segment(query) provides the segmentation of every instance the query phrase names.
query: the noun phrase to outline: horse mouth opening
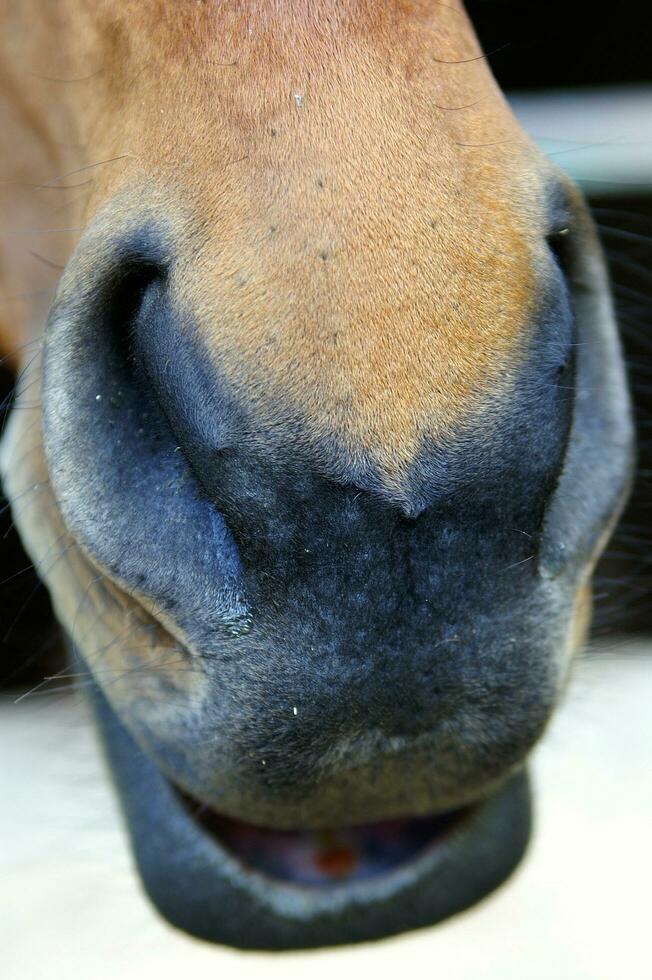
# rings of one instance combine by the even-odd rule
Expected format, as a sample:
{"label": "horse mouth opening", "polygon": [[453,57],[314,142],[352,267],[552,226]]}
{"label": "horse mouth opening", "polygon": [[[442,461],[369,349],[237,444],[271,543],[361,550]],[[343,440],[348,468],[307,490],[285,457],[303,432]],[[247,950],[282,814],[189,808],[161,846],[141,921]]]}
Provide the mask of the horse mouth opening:
{"label": "horse mouth opening", "polygon": [[171,924],[201,939],[247,949],[303,949],[372,940],[436,923],[478,902],[506,879],[519,862],[527,846],[531,824],[530,793],[526,770],[518,769],[488,796],[462,809],[427,817],[416,817],[324,830],[280,830],[258,826],[219,813],[181,791],[132,737],[99,689],[92,689],[92,702],[120,798],[139,874],[151,901]]}
{"label": "horse mouth opening", "polygon": [[475,807],[469,806],[432,816],[385,820],[361,825],[313,830],[282,830],[260,826],[224,815],[181,793],[186,812],[218,845],[236,859],[244,870],[257,873],[277,883],[313,889],[325,889],[362,882],[388,875],[405,867],[436,848],[444,848],[451,837],[470,817]]}

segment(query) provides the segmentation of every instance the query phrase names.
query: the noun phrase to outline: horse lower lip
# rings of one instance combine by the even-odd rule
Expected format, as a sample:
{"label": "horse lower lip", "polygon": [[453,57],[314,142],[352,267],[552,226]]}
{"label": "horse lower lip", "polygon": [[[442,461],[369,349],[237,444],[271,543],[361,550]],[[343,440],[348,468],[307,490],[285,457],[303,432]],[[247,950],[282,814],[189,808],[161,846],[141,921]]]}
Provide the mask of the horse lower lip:
{"label": "horse lower lip", "polygon": [[389,820],[348,827],[343,826],[316,830],[281,830],[263,827],[226,816],[182,794],[186,810],[195,821],[249,870],[257,871],[274,880],[302,886],[325,887],[363,881],[391,872],[417,858],[428,848],[445,845],[446,840],[472,811],[469,807],[430,817],[418,817]]}
{"label": "horse lower lip", "polygon": [[[359,878],[341,876],[326,887],[306,886],[247,867],[213,832],[191,816],[179,793],[133,739],[98,688],[90,691],[97,719],[123,807],[135,857],[145,889],[160,912],[173,925],[203,939],[242,948],[286,950],[364,941],[384,937],[418,927],[430,926],[481,900],[506,879],[523,855],[530,833],[530,800],[527,776],[522,770],[510,777],[492,796],[464,811],[464,817],[438,838],[440,847],[427,844],[410,859],[400,861],[387,872]],[[341,853],[339,871],[346,870]]]}

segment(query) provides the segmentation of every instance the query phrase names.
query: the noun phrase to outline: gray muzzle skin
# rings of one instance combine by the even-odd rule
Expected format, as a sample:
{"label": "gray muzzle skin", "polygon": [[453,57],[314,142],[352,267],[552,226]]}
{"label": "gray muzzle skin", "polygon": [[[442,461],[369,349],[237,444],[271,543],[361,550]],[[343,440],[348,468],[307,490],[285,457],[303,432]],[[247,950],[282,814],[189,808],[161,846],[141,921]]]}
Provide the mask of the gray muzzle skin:
{"label": "gray muzzle skin", "polygon": [[161,914],[175,926],[205,940],[246,949],[271,950],[303,949],[367,941],[434,924],[479,901],[503,882],[522,859],[530,834],[531,810],[528,778],[524,769],[511,776],[493,795],[470,808],[444,839],[434,841],[417,859],[375,879],[321,888],[284,884],[246,867],[191,816],[177,791],[131,737],[98,687],[93,688],[92,703],[104,747],[120,799],[138,869],[148,895]]}
{"label": "gray muzzle skin", "polygon": [[[523,419],[546,432],[560,404],[569,424],[557,429],[559,471],[532,516],[524,477],[517,496],[513,474],[529,471],[549,445],[504,438],[508,461],[517,456],[513,468],[493,470],[496,512],[509,485],[508,502],[523,504],[523,520],[537,520],[537,560],[504,549],[498,531],[527,547],[520,510],[491,525],[492,510],[475,524],[450,507],[451,545],[445,527],[428,509],[409,523],[384,509],[392,542],[414,542],[408,554],[416,601],[406,604],[392,634],[390,604],[379,611],[388,570],[379,543],[376,564],[360,605],[365,616],[376,616],[369,637],[343,657],[360,613],[353,589],[326,589],[307,573],[322,568],[313,557],[278,565],[294,540],[269,527],[252,504],[243,520],[233,502],[256,497],[240,450],[230,455],[237,483],[221,485],[200,453],[197,466],[214,492],[212,508],[177,469],[183,464],[166,442],[161,450],[153,434],[151,459],[136,440],[139,389],[98,317],[111,308],[93,286],[108,280],[102,268],[88,270],[84,296],[72,271],[54,308],[45,338],[43,408],[44,444],[51,485],[67,527],[98,566],[129,594],[149,598],[188,641],[185,649],[199,651],[209,685],[203,715],[179,693],[175,711],[161,711],[161,698],[125,684],[120,698],[110,683],[103,686],[91,650],[76,653],[99,682],[91,696],[142,879],[151,899],[169,922],[201,938],[247,949],[292,949],[366,941],[433,924],[474,903],[498,886],[522,858],[530,831],[530,798],[524,765],[567,681],[573,648],[576,600],[587,588],[594,562],[624,502],[632,461],[632,427],[624,371],[600,251],[582,251],[572,278],[576,327],[573,397],[564,408],[565,388],[537,380],[525,387]],[[279,878],[238,857],[187,805],[188,796],[213,812],[254,827],[294,831],[455,812],[455,819],[410,859],[365,879],[332,882],[322,888]],[[343,760],[341,745],[360,749],[360,738],[337,739],[340,716],[372,734],[380,716],[389,721],[383,745],[403,753],[361,752]],[[263,611],[249,631],[219,631],[231,612],[234,624],[243,609],[239,582]],[[479,506],[488,494],[463,453],[465,502]],[[297,727],[291,706],[300,679],[311,708]],[[436,752],[423,751],[410,778],[420,731],[437,733]],[[369,500],[364,526],[372,545],[383,529]],[[557,363],[555,320],[544,331],[550,372]],[[174,321],[158,315],[150,336],[175,338]],[[236,548],[213,516],[230,507]],[[477,576],[473,557],[493,541],[492,562]],[[331,577],[353,562],[351,550],[324,566]],[[263,767],[261,748],[275,752],[278,764]],[[454,645],[433,644],[433,635],[462,639]],[[330,620],[324,625],[324,595],[330,595]],[[469,534],[477,526],[476,552],[469,546]],[[413,533],[419,519],[431,538]],[[420,604],[421,589],[438,602]]]}

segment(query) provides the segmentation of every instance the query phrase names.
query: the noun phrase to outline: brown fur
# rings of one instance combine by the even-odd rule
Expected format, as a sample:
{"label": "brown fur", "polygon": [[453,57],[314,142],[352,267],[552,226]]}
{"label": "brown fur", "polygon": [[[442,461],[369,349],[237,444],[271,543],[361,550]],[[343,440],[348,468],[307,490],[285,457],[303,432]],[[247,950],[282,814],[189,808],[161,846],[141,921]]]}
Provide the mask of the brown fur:
{"label": "brown fur", "polygon": [[[131,184],[135,199],[157,192],[180,236],[179,298],[195,316],[207,345],[234,383],[246,390],[262,430],[274,424],[274,406],[281,391],[315,434],[334,433],[350,453],[367,452],[391,483],[409,464],[424,435],[447,433],[491,387],[508,385],[537,288],[537,256],[544,217],[533,204],[550,171],[522,135],[488,72],[461,6],[434,3],[287,3],[262,5],[63,0],[45,15],[22,4],[20,13],[4,13],[6,96],[13,103],[16,158],[5,160],[4,197],[12,203],[3,254],[3,291],[8,296],[33,291],[36,251],[58,264],[64,262],[77,232],[24,236],[30,226],[80,228],[118,187]],[[2,327],[5,348],[17,347],[42,312],[42,303],[25,303]],[[18,38],[30,53],[11,62]],[[55,278],[48,267],[38,269],[39,280]]]}

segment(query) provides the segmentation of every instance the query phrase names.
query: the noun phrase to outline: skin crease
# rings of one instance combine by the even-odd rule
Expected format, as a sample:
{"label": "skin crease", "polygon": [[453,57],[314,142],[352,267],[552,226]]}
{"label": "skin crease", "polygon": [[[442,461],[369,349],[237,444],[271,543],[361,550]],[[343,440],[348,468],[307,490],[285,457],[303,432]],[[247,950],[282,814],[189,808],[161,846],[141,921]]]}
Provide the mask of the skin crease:
{"label": "skin crease", "polygon": [[[546,189],[559,175],[522,134],[489,72],[461,3],[171,3],[160,0],[62,0],[43,9],[39,0],[25,0],[0,10],[1,123],[7,137],[0,172],[2,318],[0,344],[14,365],[25,367],[23,404],[4,445],[6,481],[31,553],[53,592],[57,614],[117,701],[157,698],[159,711],[175,718],[175,690],[200,703],[205,694],[202,671],[181,653],[187,642],[172,622],[143,595],[135,601],[105,574],[66,529],[51,491],[41,445],[38,400],[38,340],[56,281],[82,230],[107,202],[117,201],[115,213],[163,215],[178,255],[171,284],[175,304],[190,314],[208,353],[235,391],[247,391],[253,445],[274,439],[280,401],[300,418],[302,435],[317,458],[324,438],[335,440],[341,460],[369,459],[397,500],[405,491],[408,471],[424,439],[446,439],[463,420],[474,417],[487,395],[507,397],[520,364],[528,321],[537,302],[547,232]],[[595,247],[587,224],[587,248]]]}

